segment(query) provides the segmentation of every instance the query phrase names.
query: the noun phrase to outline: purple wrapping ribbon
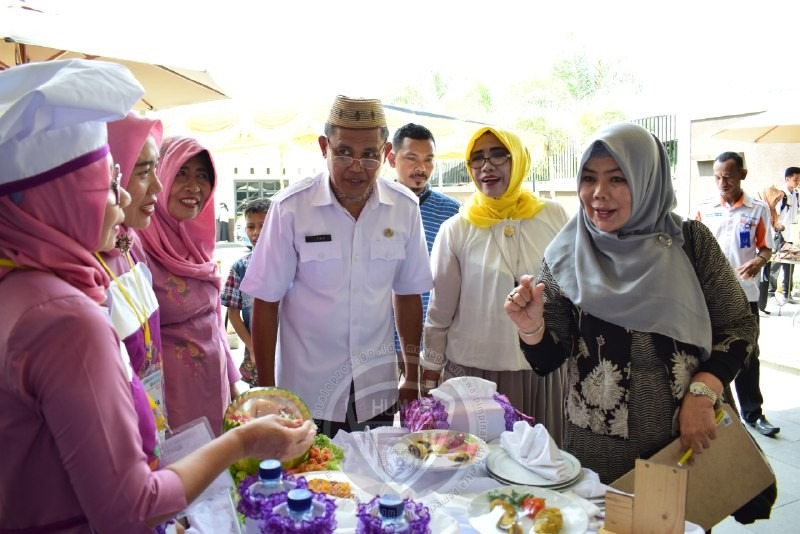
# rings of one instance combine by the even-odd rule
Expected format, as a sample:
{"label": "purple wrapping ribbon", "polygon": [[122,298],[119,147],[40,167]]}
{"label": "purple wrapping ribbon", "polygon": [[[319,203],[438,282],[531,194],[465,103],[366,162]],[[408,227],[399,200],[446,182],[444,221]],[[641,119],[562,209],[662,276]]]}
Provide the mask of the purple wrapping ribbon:
{"label": "purple wrapping ribbon", "polygon": [[297,526],[291,517],[273,513],[274,508],[287,501],[287,493],[276,493],[266,497],[261,505],[264,518],[261,524],[261,530],[263,534],[282,534],[286,533],[303,534],[326,534],[333,533],[336,528],[335,507],[334,501],[321,493],[313,493],[312,499],[322,504],[324,508],[324,514],[303,520],[301,525]]}
{"label": "purple wrapping ribbon", "polygon": [[504,412],[505,427],[506,431],[512,431],[515,422],[520,421],[526,421],[531,426],[535,426],[535,420],[534,418],[523,413],[513,407],[510,402],[507,396],[496,392],[492,398],[503,408]]}
{"label": "purple wrapping ribbon", "polygon": [[447,413],[442,403],[433,397],[428,396],[413,401],[403,406],[401,410],[401,424],[412,432],[423,430],[437,429],[448,430],[450,427],[447,417]]}
{"label": "purple wrapping ribbon", "polygon": [[[406,404],[401,410],[401,424],[411,432],[436,429],[446,430],[450,429],[447,413],[442,402],[429,396],[418,399]],[[492,397],[504,410],[505,429],[509,431],[513,430],[514,423],[518,421],[526,421],[530,426],[535,426],[535,419],[519,411],[512,406],[507,396],[496,392]]]}
{"label": "purple wrapping ribbon", "polygon": [[[357,532],[360,534],[388,534],[382,527],[380,515],[378,511],[378,502],[381,496],[376,496],[367,503],[359,503],[357,511],[358,523]],[[409,532],[415,534],[430,534],[430,513],[427,507],[408,498],[404,498],[404,516],[409,525]]]}
{"label": "purple wrapping ribbon", "polygon": [[[258,475],[252,475],[244,478],[238,486],[238,491],[240,499],[237,505],[237,511],[246,517],[254,519],[264,519],[264,507],[263,502],[266,497],[259,495],[250,495],[249,490],[250,486],[258,480]],[[303,477],[294,477],[294,475],[284,473],[282,476],[284,481],[294,484],[293,488],[303,489],[307,489],[307,480]]]}

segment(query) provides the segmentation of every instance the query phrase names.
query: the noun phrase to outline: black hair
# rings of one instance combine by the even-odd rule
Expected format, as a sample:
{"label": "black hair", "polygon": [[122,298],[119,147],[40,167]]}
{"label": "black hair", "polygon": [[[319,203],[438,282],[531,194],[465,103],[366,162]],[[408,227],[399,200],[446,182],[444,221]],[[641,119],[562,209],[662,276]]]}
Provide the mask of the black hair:
{"label": "black hair", "polygon": [[733,160],[736,164],[739,169],[745,169],[744,161],[741,155],[735,152],[726,151],[720,154],[716,157],[714,161],[719,163],[723,163],[729,160]]}
{"label": "black hair", "polygon": [[800,167],[791,166],[793,167],[788,167],[785,171],[785,178],[788,178],[796,174],[800,174]]}
{"label": "black hair", "polygon": [[[203,165],[208,169],[209,173],[210,182],[213,189],[216,179],[216,171],[211,158],[210,152],[207,150],[203,150],[198,153],[194,155],[200,159]],[[188,159],[183,162],[184,166],[187,160],[192,158],[188,158]]]}
{"label": "black hair", "polygon": [[[328,122],[326,122],[324,126],[324,135],[329,138],[332,137],[338,127],[339,126],[335,126]],[[381,139],[382,143],[384,143],[388,140],[389,132],[388,127],[378,127],[380,131]]]}
{"label": "black hair", "polygon": [[266,198],[256,198],[246,202],[242,207],[244,215],[253,214],[263,214],[267,213],[271,205],[271,201]]}
{"label": "black hair", "polygon": [[431,131],[424,126],[413,123],[409,123],[402,126],[395,131],[393,138],[393,146],[396,148],[400,146],[405,138],[409,138],[415,140],[431,140],[435,146],[436,141]]}

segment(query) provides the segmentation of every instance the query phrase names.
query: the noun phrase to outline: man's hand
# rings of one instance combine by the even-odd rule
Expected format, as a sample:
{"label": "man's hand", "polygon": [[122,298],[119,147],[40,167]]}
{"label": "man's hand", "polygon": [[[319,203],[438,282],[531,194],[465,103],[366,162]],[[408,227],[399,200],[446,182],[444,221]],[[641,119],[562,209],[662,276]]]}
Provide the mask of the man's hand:
{"label": "man's hand", "polygon": [[756,257],[738,267],[736,270],[737,274],[744,280],[750,279],[758,275],[763,267],[766,263],[765,258],[761,256],[756,256]]}
{"label": "man's hand", "polygon": [[399,399],[401,407],[410,402],[419,398],[419,385],[417,381],[412,382],[403,377],[399,384]]}

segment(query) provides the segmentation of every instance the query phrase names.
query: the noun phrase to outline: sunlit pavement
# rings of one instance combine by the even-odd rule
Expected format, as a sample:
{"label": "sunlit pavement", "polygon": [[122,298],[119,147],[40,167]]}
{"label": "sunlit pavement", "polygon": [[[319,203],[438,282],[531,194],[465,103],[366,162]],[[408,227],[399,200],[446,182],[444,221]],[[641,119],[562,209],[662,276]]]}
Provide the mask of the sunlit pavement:
{"label": "sunlit pavement", "polygon": [[771,423],[781,428],[780,434],[773,438],[766,437],[751,429],[751,433],[767,455],[778,481],[778,498],[770,519],[747,525],[740,524],[730,517],[712,529],[714,533],[731,534],[748,532],[767,533],[800,532],[800,313],[793,327],[792,319],[800,304],[786,304],[780,309],[774,301],[770,301],[766,309],[772,314],[760,317],[761,332],[759,345],[761,350],[761,388],[764,399],[764,413]]}

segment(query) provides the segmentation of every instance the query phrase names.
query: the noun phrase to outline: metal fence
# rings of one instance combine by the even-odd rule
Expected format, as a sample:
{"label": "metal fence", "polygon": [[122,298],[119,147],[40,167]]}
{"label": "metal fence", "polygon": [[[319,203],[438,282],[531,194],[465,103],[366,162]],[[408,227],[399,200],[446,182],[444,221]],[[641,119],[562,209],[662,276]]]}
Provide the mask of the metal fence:
{"label": "metal fence", "polygon": [[[533,164],[532,179],[536,181],[544,181],[576,178],[578,171],[579,160],[584,148],[579,146],[575,140],[569,140],[566,148],[554,153],[548,152],[545,159]],[[675,115],[659,115],[637,119],[629,121],[643,127],[652,133],[664,144],[670,162],[673,179],[676,174],[678,144],[677,137],[677,121]]]}

